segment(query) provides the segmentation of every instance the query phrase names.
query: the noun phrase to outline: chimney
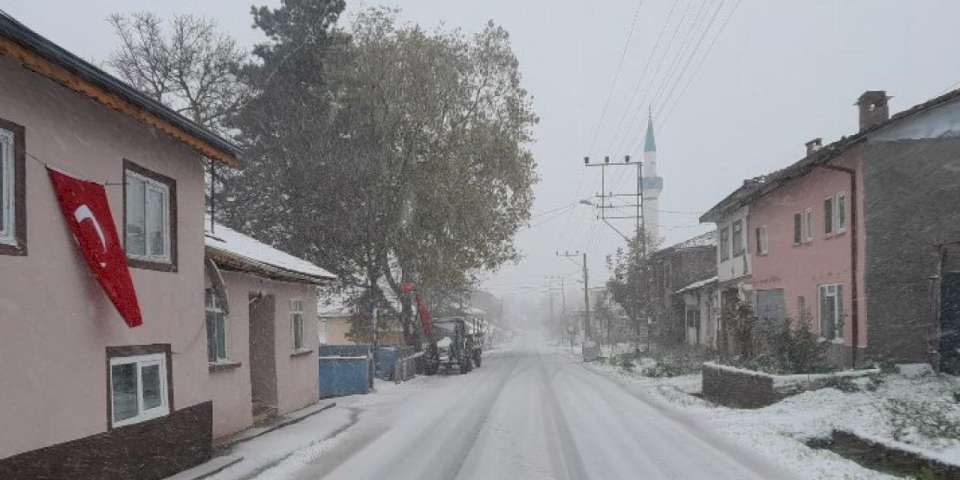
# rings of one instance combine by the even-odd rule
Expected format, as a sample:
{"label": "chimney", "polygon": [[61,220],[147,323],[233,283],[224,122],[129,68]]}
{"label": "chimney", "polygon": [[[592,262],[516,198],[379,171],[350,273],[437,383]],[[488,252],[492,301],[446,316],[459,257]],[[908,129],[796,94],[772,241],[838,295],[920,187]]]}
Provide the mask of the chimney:
{"label": "chimney", "polygon": [[822,138],[819,137],[806,142],[806,151],[808,156],[822,148]]}
{"label": "chimney", "polygon": [[889,119],[888,97],[885,91],[865,91],[859,98],[856,104],[859,108],[859,129],[861,132],[873,126],[884,122]]}

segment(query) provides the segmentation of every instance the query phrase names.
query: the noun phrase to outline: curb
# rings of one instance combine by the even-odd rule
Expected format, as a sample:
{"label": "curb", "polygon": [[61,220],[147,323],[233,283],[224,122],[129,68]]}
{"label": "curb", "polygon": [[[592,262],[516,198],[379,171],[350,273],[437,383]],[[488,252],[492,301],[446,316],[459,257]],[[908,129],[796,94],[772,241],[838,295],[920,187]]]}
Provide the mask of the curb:
{"label": "curb", "polygon": [[238,444],[258,437],[281,428],[297,423],[305,419],[322,412],[330,409],[336,406],[336,402],[331,402],[324,405],[308,407],[288,414],[281,417],[275,422],[269,425],[260,427],[253,427],[226,438],[218,442],[214,442],[214,449],[222,451],[229,449]]}
{"label": "curb", "polygon": [[211,476],[222,471],[231,466],[242,461],[245,457],[238,455],[217,456],[202,464],[187,470],[178,473],[165,479],[166,480],[200,480]]}

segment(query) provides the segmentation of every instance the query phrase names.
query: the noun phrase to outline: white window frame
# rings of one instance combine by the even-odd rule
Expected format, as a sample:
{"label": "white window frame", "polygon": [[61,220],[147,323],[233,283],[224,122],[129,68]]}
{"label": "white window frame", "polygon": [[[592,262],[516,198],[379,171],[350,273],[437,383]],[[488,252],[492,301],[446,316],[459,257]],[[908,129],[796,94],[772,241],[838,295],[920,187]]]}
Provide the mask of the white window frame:
{"label": "white window frame", "polygon": [[767,232],[767,228],[764,224],[764,226],[757,227],[755,232],[757,244],[757,255],[763,256],[768,255],[769,251],[768,238]]}
{"label": "white window frame", "polygon": [[[745,243],[744,233],[745,227],[745,223],[744,219],[733,220],[730,227],[731,237],[731,255],[734,259],[745,254],[747,249]],[[739,225],[739,233],[737,233],[735,226]],[[739,250],[737,247],[737,243],[739,240]]]}
{"label": "white window frame", "polygon": [[[230,350],[229,334],[230,330],[229,323],[229,317],[220,304],[220,299],[215,290],[210,289],[205,292],[205,313],[223,314],[223,320],[224,356],[220,358],[218,348],[216,351],[215,360],[212,362],[208,359],[209,363],[220,363],[229,362]],[[207,299],[211,300],[208,303]]]}
{"label": "white window frame", "polygon": [[318,316],[318,341],[321,346],[327,344],[327,337],[328,321],[326,318]]}
{"label": "white window frame", "polygon": [[811,243],[814,238],[814,229],[813,208],[807,208],[804,212],[802,219],[802,234],[804,243]]}
{"label": "white window frame", "polygon": [[0,179],[3,183],[2,188],[3,195],[0,199],[0,210],[2,210],[2,222],[0,222],[0,244],[11,245],[17,245],[16,232],[16,197],[15,190],[16,186],[15,157],[15,133],[9,130],[0,128]]}
{"label": "white window frame", "polygon": [[825,284],[818,285],[818,334],[821,338],[825,338],[823,330],[823,304],[824,298],[829,296],[834,298],[834,316],[833,337],[829,340],[840,342],[844,340],[843,331],[844,326],[843,315],[843,299],[842,290],[843,284],[839,283]]}
{"label": "white window frame", "polygon": [[[139,423],[168,415],[170,410],[168,401],[169,397],[169,387],[167,383],[167,355],[162,353],[144,355],[111,357],[109,362],[110,368],[110,374],[108,380],[110,388],[110,396],[109,400],[111,407],[111,424],[113,428]],[[114,421],[113,400],[113,367],[117,365],[130,364],[136,364],[138,412],[136,416],[118,421]],[[143,367],[154,365],[159,365],[160,389],[161,405],[145,411],[143,407],[143,384],[141,380]]]}
{"label": "white window frame", "polygon": [[[125,173],[128,182],[130,178],[135,179],[144,183],[144,196],[143,200],[144,206],[146,209],[147,195],[152,191],[161,193],[165,205],[161,219],[161,228],[164,238],[164,255],[152,255],[149,253],[150,247],[150,241],[147,235],[146,212],[144,212],[144,230],[145,245],[144,243],[145,254],[141,255],[130,253],[128,248],[124,247],[127,251],[127,257],[133,259],[156,263],[163,263],[167,264],[172,263],[171,248],[171,233],[170,216],[171,202],[170,191],[168,185],[151,178],[127,169]],[[124,232],[126,232],[127,226],[125,222],[129,220],[125,217]],[[128,192],[126,199],[128,203],[130,200]],[[124,206],[126,212],[127,205]],[[125,233],[124,238],[128,238]]]}
{"label": "white window frame", "polygon": [[[299,298],[294,298],[289,300],[289,313],[291,329],[291,342],[293,351],[298,352],[306,350],[304,334],[305,334],[303,301]],[[297,346],[297,337],[298,317],[299,319],[299,334],[301,344]]]}
{"label": "white window frame", "polygon": [[[846,210],[846,192],[841,191],[837,193],[834,202],[834,213],[835,217],[834,224],[834,229],[838,235],[846,232],[848,218]],[[842,214],[843,221],[841,222],[841,216]]]}

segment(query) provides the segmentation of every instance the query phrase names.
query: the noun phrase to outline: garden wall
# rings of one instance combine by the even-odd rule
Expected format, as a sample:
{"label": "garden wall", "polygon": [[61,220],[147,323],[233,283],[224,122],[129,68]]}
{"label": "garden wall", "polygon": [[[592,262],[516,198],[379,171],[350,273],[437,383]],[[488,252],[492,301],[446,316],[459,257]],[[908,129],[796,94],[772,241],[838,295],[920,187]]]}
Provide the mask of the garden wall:
{"label": "garden wall", "polygon": [[852,370],[823,374],[774,375],[708,362],[702,365],[702,395],[706,400],[722,405],[737,408],[758,408],[773,404],[786,397],[806,391],[818,389],[836,385],[840,382],[880,374],[879,369]]}
{"label": "garden wall", "polygon": [[702,395],[704,399],[722,405],[737,408],[760,408],[777,402],[782,398],[774,390],[773,376],[765,374],[720,365],[708,362],[702,365]]}

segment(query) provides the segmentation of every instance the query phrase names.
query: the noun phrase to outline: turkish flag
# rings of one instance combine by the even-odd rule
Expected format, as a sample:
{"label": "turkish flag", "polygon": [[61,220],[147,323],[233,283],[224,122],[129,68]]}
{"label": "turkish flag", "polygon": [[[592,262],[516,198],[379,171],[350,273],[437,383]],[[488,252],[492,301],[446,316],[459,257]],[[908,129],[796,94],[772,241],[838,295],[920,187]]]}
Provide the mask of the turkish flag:
{"label": "turkish flag", "polygon": [[48,167],[47,169],[65,220],[75,240],[89,267],[109,298],[129,327],[137,327],[143,323],[134,287],[127,267],[125,252],[121,246],[109,207],[104,187],[99,184],[77,179]]}

